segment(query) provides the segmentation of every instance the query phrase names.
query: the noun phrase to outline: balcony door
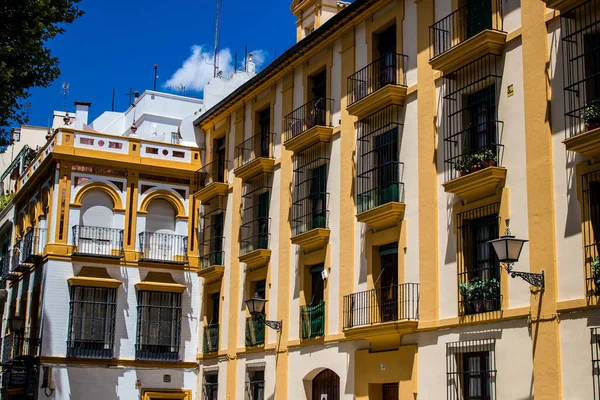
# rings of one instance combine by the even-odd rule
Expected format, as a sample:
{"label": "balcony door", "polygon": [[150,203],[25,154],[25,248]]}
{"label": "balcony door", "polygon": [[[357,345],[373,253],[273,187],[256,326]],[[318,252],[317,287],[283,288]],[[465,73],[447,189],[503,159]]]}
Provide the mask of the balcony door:
{"label": "balcony door", "polygon": [[323,164],[311,170],[310,194],[311,202],[311,214],[312,212],[311,227],[308,229],[325,228],[326,226],[326,212],[327,208],[326,201],[326,188],[327,184],[326,179],[326,169],[327,165]]}
{"label": "balcony door", "polygon": [[216,178],[216,182],[224,182],[225,166],[225,138],[214,139],[214,160],[212,160],[216,162],[215,168],[216,166],[217,172],[213,171],[213,177]]}
{"label": "balcony door", "polygon": [[376,35],[377,49],[379,64],[379,88],[389,84],[395,84],[396,82],[395,75],[396,77],[396,25],[394,25],[384,31]]}
{"label": "balcony door", "polygon": [[264,192],[257,196],[258,198],[258,249],[268,249],[269,225],[269,192]]}
{"label": "balcony door", "polygon": [[260,142],[259,157],[270,157],[270,108],[267,108],[259,113],[259,124]]}
{"label": "balcony door", "polygon": [[218,213],[211,216],[211,233],[212,249],[211,249],[213,265],[223,265],[223,224],[224,222],[223,213]]}
{"label": "balcony door", "polygon": [[466,11],[466,26],[467,38],[470,38],[487,29],[492,29],[492,0],[467,0],[465,11]]}
{"label": "balcony door", "polygon": [[398,319],[398,248],[396,243],[388,245],[382,246],[379,253],[381,269],[379,281],[379,297],[378,302],[380,306],[381,322],[394,321]]}
{"label": "balcony door", "polygon": [[496,152],[496,126],[495,122],[497,118],[496,110],[495,91],[495,85],[491,85],[483,89],[474,93],[466,95],[464,99],[465,103],[464,123],[466,127],[466,131],[465,142],[463,146],[463,153],[470,154],[474,153],[486,148]]}
{"label": "balcony door", "polygon": [[399,201],[399,177],[398,164],[399,160],[398,143],[398,129],[396,128],[375,137],[375,162],[377,170],[376,176],[377,182],[377,206],[394,201]]}
{"label": "balcony door", "polygon": [[312,379],[312,400],[339,400],[340,396],[340,378],[336,373],[328,369],[325,369]]}
{"label": "balcony door", "polygon": [[326,71],[322,72],[319,73],[311,78],[311,94],[314,101],[314,108],[311,112],[314,120],[313,124],[308,124],[307,129],[318,125],[323,126],[328,125],[325,123],[326,117],[327,77]]}

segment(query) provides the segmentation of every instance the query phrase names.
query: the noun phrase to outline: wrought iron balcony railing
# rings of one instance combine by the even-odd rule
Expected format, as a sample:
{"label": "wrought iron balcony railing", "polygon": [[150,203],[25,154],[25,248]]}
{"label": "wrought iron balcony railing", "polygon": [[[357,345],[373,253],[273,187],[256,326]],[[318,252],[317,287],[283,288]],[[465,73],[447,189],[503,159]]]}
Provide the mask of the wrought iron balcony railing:
{"label": "wrought iron balcony railing", "polygon": [[179,350],[178,346],[174,346],[169,344],[136,344],[136,360],[157,361],[179,361]]}
{"label": "wrought iron balcony railing", "polygon": [[246,347],[260,346],[265,344],[265,315],[254,317],[250,317],[246,318],[245,339],[245,343]]}
{"label": "wrought iron balcony railing", "polygon": [[256,217],[256,219],[243,223],[241,227],[240,250],[240,256],[256,250],[263,249],[268,249],[270,234],[269,235],[270,227],[270,217]]}
{"label": "wrought iron balcony railing", "polygon": [[210,353],[217,352],[219,347],[219,324],[211,324],[204,327],[203,344],[203,353]]}
{"label": "wrought iron balcony railing", "polygon": [[103,340],[73,340],[67,342],[67,357],[94,359],[113,359],[113,343],[109,343]]}
{"label": "wrought iron balcony railing", "polygon": [[186,264],[188,260],[188,237],[183,235],[170,234],[166,233],[146,232],[140,232],[139,238],[140,261],[145,261],[171,263]]}
{"label": "wrought iron balcony railing", "polygon": [[300,307],[300,322],[302,339],[309,339],[324,336],[325,326],[325,302],[321,301],[315,305],[309,305]]}
{"label": "wrought iron balcony railing", "polygon": [[332,125],[331,117],[334,101],[333,99],[323,98],[320,98],[310,101],[284,117],[284,133],[285,141],[289,141],[310,129],[316,126],[324,126],[328,127]]}
{"label": "wrought iron balcony railing", "polygon": [[215,160],[205,165],[195,173],[195,190],[196,192],[203,189],[213,183],[227,183],[227,173],[226,168],[229,163],[227,160]]}
{"label": "wrought iron balcony railing", "polygon": [[12,270],[15,272],[22,272],[26,270],[43,256],[45,246],[47,242],[47,230],[44,228],[33,228],[28,231],[21,240],[18,240],[13,248],[12,261]]}
{"label": "wrought iron balcony railing", "polygon": [[1,272],[1,278],[4,280],[13,280],[17,278],[18,276],[12,269],[11,256],[11,252],[6,252],[2,257],[0,260]]}
{"label": "wrought iron balcony railing", "polygon": [[273,146],[275,135],[276,134],[264,132],[256,134],[235,147],[235,169],[239,168],[253,161],[258,158],[274,158],[273,151]]}
{"label": "wrought iron balcony railing", "polygon": [[357,195],[357,212],[360,213],[391,202],[404,202],[404,183],[400,181],[403,174],[404,164],[401,162],[390,162],[382,165],[373,167],[358,176],[358,185],[361,190]]}
{"label": "wrought iron balcony railing", "polygon": [[29,327],[23,332],[16,333],[14,332],[5,336],[2,340],[2,363],[8,362],[20,356],[31,356],[36,357],[40,355],[41,341],[38,328]]}
{"label": "wrought iron balcony railing", "polygon": [[440,55],[445,53],[461,43],[485,30],[503,31],[503,23],[502,0],[468,0],[465,6],[459,8],[455,11],[429,27],[430,45],[430,58],[432,59]]}
{"label": "wrought iron balcony railing", "polygon": [[404,284],[389,286],[377,289],[373,289],[348,295],[344,297],[344,329],[395,321],[415,321],[419,319],[419,284],[413,283],[406,283]]}
{"label": "wrought iron balcony railing", "polygon": [[385,54],[380,58],[350,76],[347,81],[348,107],[382,88],[388,85],[406,86],[406,73],[405,68],[408,56],[401,54],[396,54],[391,52]]}
{"label": "wrought iron balcony railing", "polygon": [[200,211],[201,228],[199,244],[201,268],[207,268],[213,266],[223,266],[225,253],[224,250],[224,225],[226,206],[226,198],[223,196],[217,196],[207,201],[202,203]]}
{"label": "wrought iron balcony railing", "polygon": [[123,245],[123,229],[110,228],[79,225],[73,226],[73,255],[79,255],[94,256],[116,258],[122,258],[124,254]]}

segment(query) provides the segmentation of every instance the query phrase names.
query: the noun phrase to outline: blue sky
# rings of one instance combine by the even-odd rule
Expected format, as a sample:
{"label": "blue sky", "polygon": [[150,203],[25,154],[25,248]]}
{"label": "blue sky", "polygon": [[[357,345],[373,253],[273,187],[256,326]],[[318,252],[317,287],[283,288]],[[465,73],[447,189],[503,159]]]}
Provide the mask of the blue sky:
{"label": "blue sky", "polygon": [[[213,52],[215,0],[176,0],[168,2],[161,0],[83,0],[80,5],[86,14],[66,28],[66,32],[48,44],[54,55],[60,59],[61,75],[49,88],[35,88],[31,92],[30,124],[46,126],[53,110],[63,110],[62,82],[69,82],[70,88],[66,103],[69,110],[73,110],[73,101],[92,101],[90,120],[107,110],[111,110],[112,88],[116,88],[115,101],[115,111],[123,111],[128,105],[128,98],[124,95],[132,88],[141,92],[153,87],[153,65],[159,64],[157,90],[178,93],[164,86],[189,58],[187,70],[181,71],[175,80],[196,80],[197,85],[198,77],[189,77],[189,70],[195,68],[204,55],[203,51]],[[221,49],[230,49],[231,56],[237,51],[239,64],[243,61],[244,46],[248,45],[248,51],[260,50],[257,61],[264,57],[263,67],[295,43],[295,19],[289,9],[292,0],[222,0],[223,6],[221,24]],[[201,93],[191,90],[192,83],[186,83],[186,95],[200,97]],[[196,47],[196,58],[191,58],[195,46],[206,46],[200,49]],[[227,53],[221,58],[227,62]],[[213,68],[205,64],[203,68]]]}

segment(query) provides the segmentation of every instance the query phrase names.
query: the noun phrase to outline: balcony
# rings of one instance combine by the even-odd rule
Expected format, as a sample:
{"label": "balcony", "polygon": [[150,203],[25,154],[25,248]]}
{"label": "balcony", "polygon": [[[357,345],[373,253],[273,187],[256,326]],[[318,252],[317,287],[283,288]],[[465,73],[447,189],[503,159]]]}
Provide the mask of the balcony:
{"label": "balcony", "polygon": [[201,204],[200,215],[201,226],[199,243],[200,269],[197,274],[209,282],[219,279],[224,275],[225,255],[224,247],[225,243],[224,230],[224,223],[226,207],[226,198],[221,196],[217,196]]}
{"label": "balcony", "polygon": [[386,53],[382,58],[375,61],[352,75],[348,79],[347,97],[348,101],[347,111],[352,115],[362,118],[388,105],[400,105],[404,104],[407,90],[406,75],[406,64],[408,57],[402,54]]}
{"label": "balcony", "polygon": [[113,343],[109,343],[103,340],[73,340],[67,342],[67,357],[72,358],[99,359],[110,359],[114,358],[113,353]]}
{"label": "balcony", "polygon": [[166,233],[148,232],[141,232],[139,235],[139,261],[146,262],[153,262],[185,265],[188,261],[188,237],[183,235],[170,234]]}
{"label": "balcony", "polygon": [[275,160],[273,153],[273,146],[275,135],[272,133],[258,133],[235,147],[235,167],[234,174],[238,177],[245,181],[247,179],[262,173],[268,173],[273,172]]}
{"label": "balcony", "polygon": [[503,30],[502,0],[469,0],[467,4],[430,26],[430,63],[432,67],[445,73],[461,67],[486,54],[494,54],[501,55],[506,41],[506,34]]}
{"label": "balcony", "polygon": [[364,291],[344,296],[344,315],[343,328],[347,337],[359,338],[369,340],[387,336],[396,336],[416,330],[419,314],[419,284],[413,283],[406,283],[398,285]]}
{"label": "balcony", "polygon": [[323,337],[325,333],[325,302],[321,301],[317,305],[305,306],[300,307],[300,317],[301,337],[303,340],[316,338],[319,337]]}
{"label": "balcony", "polygon": [[12,271],[17,272],[23,272],[29,270],[29,268],[43,257],[45,247],[47,238],[47,230],[43,228],[32,228],[24,235],[23,239],[17,241],[13,249],[12,262]]}
{"label": "balcony", "polygon": [[587,1],[585,0],[542,0],[546,2],[546,6],[555,10],[559,10],[562,13],[571,9]]}
{"label": "balcony", "polygon": [[5,363],[15,359],[18,357],[25,356],[38,357],[40,353],[41,340],[38,328],[28,327],[25,332],[13,333],[6,335],[2,340],[2,362]]}
{"label": "balcony", "polygon": [[167,362],[175,362],[179,361],[179,345],[176,346],[168,344],[136,344],[136,352],[135,356],[136,360],[150,361]]}
{"label": "balcony", "polygon": [[124,253],[123,246],[123,235],[124,231],[122,229],[99,227],[91,226],[77,225],[72,227],[73,231],[73,256],[85,256],[109,258],[119,259],[123,257]]}
{"label": "balcony", "polygon": [[12,270],[11,256],[11,252],[6,252],[0,260],[1,272],[1,278],[6,281],[9,281],[17,279],[19,275]]}
{"label": "balcony", "polygon": [[229,188],[227,181],[227,172],[225,167],[228,163],[228,161],[221,162],[217,161],[212,162],[207,164],[198,171],[195,178],[196,184],[196,191],[194,195],[197,200],[204,202],[218,196],[227,196]]}
{"label": "balcony", "polygon": [[[256,217],[256,219],[248,221],[242,223],[241,229],[240,252],[239,261],[247,264],[248,268],[257,268],[265,265],[269,262],[271,251],[268,247],[270,236],[269,232],[270,224],[270,217]],[[245,211],[250,214],[251,210]]]}
{"label": "balcony", "polygon": [[245,339],[245,346],[250,347],[263,346],[265,342],[265,315],[254,317],[250,317],[246,318]]}
{"label": "balcony", "polygon": [[287,150],[295,152],[310,146],[318,142],[330,142],[333,133],[332,120],[331,121],[334,99],[321,98],[312,100],[295,110],[284,118],[284,135],[285,139],[284,144]]}
{"label": "balcony", "polygon": [[219,346],[219,324],[212,324],[204,326],[203,345],[203,353],[205,354],[214,353],[218,352]]}

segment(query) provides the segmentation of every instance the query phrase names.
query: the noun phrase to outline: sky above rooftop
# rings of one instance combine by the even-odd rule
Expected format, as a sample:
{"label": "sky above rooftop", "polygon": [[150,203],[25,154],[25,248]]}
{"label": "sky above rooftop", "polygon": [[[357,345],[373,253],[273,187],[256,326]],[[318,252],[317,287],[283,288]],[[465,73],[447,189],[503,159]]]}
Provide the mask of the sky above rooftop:
{"label": "sky above rooftop", "polygon": [[[73,112],[73,101],[91,101],[90,120],[112,107],[112,90],[115,89],[115,111],[124,111],[130,103],[127,94],[130,89],[141,92],[153,88],[154,64],[158,64],[157,90],[183,95],[182,85],[187,96],[201,97],[200,89],[213,72],[212,59],[215,25],[215,0],[177,0],[169,2],[162,0],[83,0],[80,5],[86,14],[66,28],[66,33],[53,40],[48,44],[54,55],[60,59],[61,75],[49,88],[34,88],[28,100],[31,104],[29,116],[31,125],[47,126],[53,110],[63,110],[63,104]],[[226,72],[232,71],[236,51],[238,56],[238,68],[243,64],[245,45],[252,52],[260,70],[295,43],[295,19],[289,9],[292,0],[261,0],[257,2],[241,0],[222,0],[220,68]],[[65,104],[61,88],[64,81],[70,84]]]}

